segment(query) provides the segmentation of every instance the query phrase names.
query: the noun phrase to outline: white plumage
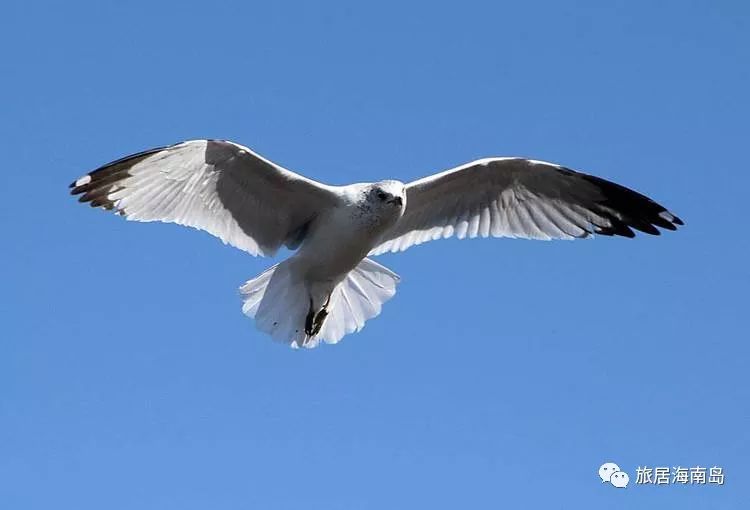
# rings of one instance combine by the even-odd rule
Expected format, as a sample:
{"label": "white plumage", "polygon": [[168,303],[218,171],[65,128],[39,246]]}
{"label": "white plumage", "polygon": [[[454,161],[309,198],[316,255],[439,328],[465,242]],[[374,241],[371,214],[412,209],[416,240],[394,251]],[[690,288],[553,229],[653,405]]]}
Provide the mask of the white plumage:
{"label": "white plumage", "polygon": [[240,290],[244,299],[243,312],[254,319],[258,328],[278,340],[294,346],[315,347],[321,341],[336,343],[347,334],[361,330],[367,320],[379,315],[383,304],[395,294],[399,276],[366,257],[387,252],[397,252],[427,241],[450,237],[514,237],[550,240],[584,238],[596,234],[634,237],[633,229],[659,235],[658,227],[673,230],[684,222],[654,201],[623,186],[550,163],[520,158],[493,158],[480,160],[406,184],[393,180],[344,186],[327,186],[280,167],[239,144],[217,140],[194,140],[129,156],[99,168],[71,183],[72,193],[81,195],[80,201],[114,211],[130,220],[171,222],[203,230],[253,255],[273,255],[282,246],[297,250],[293,256],[244,284]]}

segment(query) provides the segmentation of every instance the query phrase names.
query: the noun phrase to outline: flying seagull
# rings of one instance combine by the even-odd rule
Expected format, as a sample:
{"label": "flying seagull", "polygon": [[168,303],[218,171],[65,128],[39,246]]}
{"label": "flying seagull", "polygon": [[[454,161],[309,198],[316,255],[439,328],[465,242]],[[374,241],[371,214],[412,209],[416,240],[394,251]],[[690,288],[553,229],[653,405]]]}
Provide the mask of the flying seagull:
{"label": "flying seagull", "polygon": [[192,140],[131,155],[100,167],[71,183],[72,193],[92,206],[111,210],[129,220],[175,223],[203,230],[252,255],[272,256],[282,245],[297,252],[240,287],[245,315],[254,318],[258,329],[293,347],[315,347],[322,341],[334,344],[347,334],[361,330],[367,320],[379,315],[382,305],[394,295],[400,277],[367,256],[403,251],[414,245],[441,238],[510,237],[548,240],[585,238],[595,235],[634,237],[633,229],[658,236],[658,227],[674,231],[683,221],[651,199],[620,185],[551,163],[516,157],[486,158],[405,184],[395,180],[337,186],[326,185],[289,171],[237,143],[219,140]]}

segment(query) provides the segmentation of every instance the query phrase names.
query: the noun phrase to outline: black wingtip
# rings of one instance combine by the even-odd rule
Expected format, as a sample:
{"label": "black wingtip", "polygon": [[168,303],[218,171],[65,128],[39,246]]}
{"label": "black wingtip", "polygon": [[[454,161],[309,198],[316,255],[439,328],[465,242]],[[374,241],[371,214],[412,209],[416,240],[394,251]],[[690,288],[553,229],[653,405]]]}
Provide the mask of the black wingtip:
{"label": "black wingtip", "polygon": [[86,190],[86,186],[84,185],[79,185],[81,186],[76,185],[77,180],[76,182],[71,183],[70,187],[70,194],[74,196],[82,193]]}
{"label": "black wingtip", "polygon": [[604,235],[614,235],[632,238],[636,235],[632,229],[651,235],[661,235],[659,228],[666,230],[675,231],[678,226],[684,225],[683,221],[659,204],[644,195],[618,184],[593,176],[585,174],[580,174],[586,181],[597,186],[603,198],[598,201],[599,210],[595,212],[602,215],[608,220],[608,224],[597,225],[596,233]]}
{"label": "black wingtip", "polygon": [[117,183],[131,176],[129,170],[135,165],[152,155],[162,151],[169,147],[159,147],[121,158],[98,168],[81,177],[69,185],[71,195],[81,195],[77,200],[84,203],[88,202],[93,207],[102,207],[109,210],[114,209],[114,204],[108,197],[109,193]]}

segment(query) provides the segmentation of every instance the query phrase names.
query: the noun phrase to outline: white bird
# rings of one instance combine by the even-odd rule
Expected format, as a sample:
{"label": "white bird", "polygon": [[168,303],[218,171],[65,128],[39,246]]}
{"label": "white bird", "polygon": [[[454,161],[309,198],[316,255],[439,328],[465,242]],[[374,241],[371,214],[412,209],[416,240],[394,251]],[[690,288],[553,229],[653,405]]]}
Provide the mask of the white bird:
{"label": "white bird", "polygon": [[112,210],[130,220],[171,222],[207,231],[225,242],[254,255],[272,256],[283,245],[296,251],[294,255],[241,286],[244,313],[254,319],[258,328],[292,347],[316,347],[320,342],[337,343],[344,335],[360,330],[396,292],[399,276],[367,257],[387,252],[398,252],[427,241],[443,238],[506,237],[545,239],[585,238],[595,234],[634,237],[633,228],[657,236],[659,227],[673,231],[684,222],[656,202],[623,186],[551,163],[521,158],[485,158],[407,184],[394,180],[336,186],[322,184],[285,169],[238,144],[219,140],[192,140],[131,155],[103,166],[71,183],[72,193],[92,206]]}

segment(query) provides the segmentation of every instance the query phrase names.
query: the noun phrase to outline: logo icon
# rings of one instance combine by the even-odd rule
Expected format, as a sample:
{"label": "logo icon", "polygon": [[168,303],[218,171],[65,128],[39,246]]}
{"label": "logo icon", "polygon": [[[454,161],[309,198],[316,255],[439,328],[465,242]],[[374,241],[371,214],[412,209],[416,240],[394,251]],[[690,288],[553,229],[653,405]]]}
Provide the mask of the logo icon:
{"label": "logo icon", "polygon": [[618,471],[611,475],[610,481],[613,486],[617,488],[624,488],[628,486],[629,480],[629,476],[626,472]]}
{"label": "logo icon", "polygon": [[600,466],[598,473],[603,483],[607,482],[611,483],[614,487],[621,488],[627,487],[629,480],[629,475],[621,470],[617,464],[608,461]]}

